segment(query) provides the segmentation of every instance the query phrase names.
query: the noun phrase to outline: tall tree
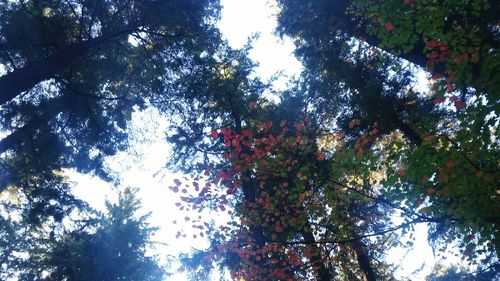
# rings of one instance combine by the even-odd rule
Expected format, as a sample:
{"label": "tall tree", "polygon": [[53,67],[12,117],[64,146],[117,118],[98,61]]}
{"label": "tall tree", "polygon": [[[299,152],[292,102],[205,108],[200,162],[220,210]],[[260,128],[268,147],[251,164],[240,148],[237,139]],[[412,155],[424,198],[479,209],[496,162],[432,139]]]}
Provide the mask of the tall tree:
{"label": "tall tree", "polygon": [[18,158],[28,158],[23,153],[38,153],[37,161],[45,163],[44,173],[48,175],[55,169],[71,167],[83,172],[93,171],[105,178],[102,158],[126,147],[126,125],[134,108],[156,103],[168,103],[170,91],[168,85],[185,66],[196,63],[196,57],[212,44],[218,44],[218,34],[210,23],[217,17],[218,10],[217,1],[22,1],[1,3],[1,54],[0,63],[5,66],[6,73],[0,76],[2,131],[8,134],[0,140],[0,152],[2,156],[2,179],[0,190],[4,190],[9,184],[17,184],[22,170],[35,165],[30,162],[23,163],[25,168],[14,165]]}
{"label": "tall tree", "polygon": [[[411,217],[425,216],[431,223],[432,237],[459,238],[468,256],[478,244],[485,245],[494,253],[498,248],[498,216],[490,213],[487,209],[497,209],[500,204],[494,182],[498,182],[499,170],[497,161],[499,150],[494,128],[498,125],[497,86],[498,66],[498,37],[494,27],[498,14],[489,1],[453,5],[454,1],[443,1],[436,3],[429,1],[314,1],[310,2],[290,1],[278,1],[280,8],[278,32],[293,38],[297,47],[296,53],[305,65],[305,81],[310,95],[317,98],[317,110],[323,110],[332,130],[340,127],[359,154],[375,154],[379,158],[358,164],[373,163],[373,172],[382,169],[388,180],[384,182],[384,196],[401,208],[409,207]],[[434,81],[431,89],[419,94],[413,76],[420,69],[431,65]],[[371,141],[370,132],[373,129],[382,135],[375,143]],[[462,32],[470,32],[466,40],[457,40]],[[401,140],[396,133],[401,132],[408,142]]]}
{"label": "tall tree", "polygon": [[[193,174],[193,168],[205,176],[205,185],[197,180],[191,184],[176,180],[171,190],[182,193],[184,203],[179,204],[180,208],[197,210],[207,206],[222,212],[234,207],[232,215],[234,219],[226,228],[214,229],[197,219],[192,219],[193,227],[203,229],[207,227],[213,246],[201,261],[206,266],[218,259],[224,268],[229,268],[234,278],[242,278],[246,280],[301,280],[313,277],[318,280],[341,280],[347,277],[353,280],[374,280],[379,276],[389,276],[386,265],[375,261],[378,253],[374,243],[366,237],[383,235],[389,232],[376,217],[381,215],[378,205],[362,210],[363,200],[370,199],[345,192],[329,192],[337,184],[330,179],[329,161],[323,162],[325,155],[318,151],[317,140],[320,132],[315,124],[310,131],[305,129],[305,124],[322,117],[312,110],[310,117],[306,117],[308,103],[301,94],[284,93],[279,104],[274,104],[261,96],[266,86],[257,80],[249,79],[253,66],[244,52],[224,49],[216,55],[207,57],[214,65],[194,74],[196,78],[209,82],[202,88],[206,94],[192,96],[190,101],[178,106],[181,110],[177,124],[172,128],[170,140],[174,143],[174,156],[173,167],[184,168]],[[193,86],[204,85],[196,81],[188,75]],[[199,263],[190,263],[199,273]],[[192,196],[183,195],[193,190]],[[189,93],[194,91],[185,90],[180,93]],[[210,135],[214,141],[206,139]]]}
{"label": "tall tree", "polygon": [[147,224],[148,215],[139,215],[141,205],[133,190],[126,189],[119,194],[118,202],[114,204],[107,202],[107,214],[101,214],[75,229],[68,228],[63,230],[59,229],[46,236],[40,235],[37,239],[42,243],[34,244],[27,254],[28,258],[27,262],[18,266],[14,275],[18,276],[20,280],[146,280],[163,280],[164,271],[158,263],[156,257],[147,254],[146,251],[151,247],[151,234],[157,229]]}
{"label": "tall tree", "polygon": [[22,180],[24,188],[11,186],[0,195],[0,261],[2,265],[0,269],[0,279],[8,280],[17,278],[25,273],[35,270],[36,264],[34,257],[46,253],[48,247],[56,235],[64,232],[70,227],[78,228],[86,226],[93,217],[93,211],[83,202],[75,197],[71,192],[71,184],[59,173],[50,178],[38,178],[31,176]]}
{"label": "tall tree", "polygon": [[293,0],[278,0],[280,8],[278,31],[283,34],[311,39],[322,34],[329,34],[322,43],[330,42],[340,35],[365,42],[369,45],[380,48],[390,53],[424,69],[429,68],[443,84],[457,84],[459,88],[473,86],[478,91],[487,93],[498,98],[498,74],[499,70],[498,57],[498,31],[495,27],[498,22],[499,8],[494,1],[442,1],[438,2],[428,1],[367,1],[363,0],[343,1],[332,1],[326,0],[305,2]]}

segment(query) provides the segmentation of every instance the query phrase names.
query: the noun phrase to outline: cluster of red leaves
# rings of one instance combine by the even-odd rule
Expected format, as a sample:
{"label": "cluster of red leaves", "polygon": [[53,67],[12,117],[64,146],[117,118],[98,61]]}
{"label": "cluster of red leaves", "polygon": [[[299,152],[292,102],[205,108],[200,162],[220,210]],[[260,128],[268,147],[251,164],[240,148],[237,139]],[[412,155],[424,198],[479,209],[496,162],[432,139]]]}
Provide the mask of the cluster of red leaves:
{"label": "cluster of red leaves", "polygon": [[429,52],[427,56],[428,60],[427,62],[428,70],[432,71],[436,63],[445,63],[450,59],[451,55],[451,51],[448,44],[447,43],[436,40],[431,40],[426,43],[426,47],[429,51]]}
{"label": "cluster of red leaves", "polygon": [[[204,258],[208,260],[221,258],[232,252],[239,257],[238,267],[232,272],[233,276],[247,280],[293,280],[290,268],[304,266],[300,256],[304,256],[303,252],[299,253],[289,247],[279,247],[279,243],[272,242],[272,240],[285,241],[292,223],[305,219],[302,206],[309,196],[304,189],[304,183],[310,180],[301,168],[302,162],[296,159],[298,151],[306,151],[314,161],[322,161],[326,159],[326,153],[310,150],[314,141],[305,134],[309,118],[305,117],[303,121],[291,124],[283,120],[275,128],[272,121],[262,123],[253,128],[246,128],[238,132],[227,127],[210,133],[214,140],[223,142],[225,149],[223,156],[231,168],[215,172],[206,170],[206,185],[200,190],[201,184],[196,181],[191,183],[199,193],[195,196],[182,197],[183,203],[189,205],[184,208],[199,209],[203,206],[218,206],[219,211],[225,211],[229,201],[233,201],[239,223],[233,223],[231,227],[210,228],[206,224],[200,230],[205,229],[207,234],[216,232],[223,237],[229,238],[228,242],[220,245],[216,251]],[[259,191],[255,201],[241,200],[243,181],[248,181],[244,172],[251,172],[253,176],[252,181],[258,184]],[[252,230],[257,227],[262,229],[269,240],[263,245],[258,246],[252,237]],[[171,189],[177,191],[183,183],[177,180]],[[302,182],[300,190],[295,186],[297,182]],[[194,226],[199,227],[198,220]],[[179,231],[178,238],[183,235]],[[227,192],[221,193],[221,188]]]}
{"label": "cluster of red leaves", "polygon": [[[448,62],[452,54],[451,53],[450,47],[447,42],[443,42],[436,40],[431,40],[426,43],[426,47],[429,51],[427,55],[428,60],[427,63],[428,71],[433,72],[434,68],[437,64],[444,64]],[[448,73],[445,78],[444,82],[446,83],[447,91],[451,93],[454,89],[453,82],[455,79],[454,73]],[[441,80],[441,75],[436,73],[432,77],[435,82],[433,83],[432,88],[436,88]],[[439,99],[433,100],[434,104],[439,104],[443,100]]]}
{"label": "cluster of red leaves", "polygon": [[[453,95],[448,98],[448,99],[454,106],[457,110],[461,110],[466,108],[466,104],[465,101],[459,100],[460,99],[456,96]],[[440,97],[437,97],[432,100],[433,104],[437,105],[442,103],[444,100],[444,99]]]}
{"label": "cluster of red leaves", "polygon": [[250,242],[245,245],[235,241],[231,241],[218,247],[217,252],[207,255],[204,259],[221,259],[223,255],[220,253],[231,253],[238,256],[239,261],[238,268],[230,273],[233,280],[272,280],[294,280],[291,276],[291,272],[294,267],[304,266],[304,263],[300,259],[295,251],[288,248],[283,247],[276,243],[270,243],[264,246],[259,247]]}
{"label": "cluster of red leaves", "polygon": [[[426,43],[426,47],[429,51],[428,56],[428,70],[432,72],[434,67],[437,63],[446,63],[450,59],[451,55],[451,51],[449,46],[447,43],[436,40],[431,40]],[[432,88],[438,87],[439,82],[442,81],[446,84],[447,92],[451,92],[455,89],[453,83],[455,79],[455,75],[452,73],[447,73],[444,79],[442,79],[440,74],[435,73],[433,76],[434,83],[432,84]],[[456,56],[453,60],[454,64],[459,64],[468,60],[469,60],[469,55],[466,51],[460,55]],[[464,101],[457,100],[456,96],[452,96],[450,99],[454,105],[457,110],[465,109],[466,105]],[[437,105],[443,102],[443,98],[437,97],[432,102]],[[477,56],[479,55],[475,54]]]}

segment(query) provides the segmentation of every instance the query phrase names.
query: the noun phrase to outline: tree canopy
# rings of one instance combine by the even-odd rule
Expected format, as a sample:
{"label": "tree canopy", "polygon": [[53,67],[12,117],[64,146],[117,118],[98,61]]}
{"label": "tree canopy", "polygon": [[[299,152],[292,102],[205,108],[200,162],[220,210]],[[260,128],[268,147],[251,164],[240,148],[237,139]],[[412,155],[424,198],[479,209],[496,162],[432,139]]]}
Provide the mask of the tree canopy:
{"label": "tree canopy", "polygon": [[[255,76],[255,63],[248,58],[251,43],[239,50],[230,48],[214,26],[220,8],[217,1],[19,1],[0,4],[0,62],[7,71],[0,77],[1,127],[5,137],[0,141],[1,167],[0,191],[24,198],[20,215],[33,219],[18,229],[12,215],[1,216],[5,224],[0,237],[4,245],[11,243],[10,233],[21,233],[31,226],[43,233],[48,221],[57,224],[86,207],[70,195],[62,169],[75,168],[81,172],[91,172],[107,179],[104,158],[126,148],[127,123],[133,110],[152,105],[170,115],[168,140],[174,150],[168,166],[186,173],[186,179],[175,179],[169,190],[179,194],[179,213],[184,211],[197,234],[210,240],[210,248],[182,255],[183,267],[193,279],[208,279],[213,266],[227,271],[233,280],[396,280],[397,265],[387,261],[388,251],[396,247],[411,247],[412,240],[402,242],[418,223],[429,225],[429,241],[439,254],[451,243],[457,244],[462,258],[477,272],[436,272],[428,280],[498,278],[499,224],[499,111],[498,5],[491,1],[310,1],[278,0],[277,34],[294,40],[297,58],[305,65],[302,74],[281,92]],[[32,242],[24,242],[33,270],[56,279],[93,280],[161,280],[163,273],[143,249],[152,230],[144,225],[144,217],[132,218],[138,206],[130,190],[125,190],[117,206],[108,205],[110,218],[99,218],[82,230],[65,230],[39,260]],[[217,212],[229,220],[222,225],[188,215],[206,210]],[[2,256],[10,264],[19,263],[11,247],[4,246]],[[7,202],[3,207],[7,214],[18,205]],[[122,272],[115,272],[115,262],[121,265]],[[427,85],[421,81],[422,73],[429,79]]]}

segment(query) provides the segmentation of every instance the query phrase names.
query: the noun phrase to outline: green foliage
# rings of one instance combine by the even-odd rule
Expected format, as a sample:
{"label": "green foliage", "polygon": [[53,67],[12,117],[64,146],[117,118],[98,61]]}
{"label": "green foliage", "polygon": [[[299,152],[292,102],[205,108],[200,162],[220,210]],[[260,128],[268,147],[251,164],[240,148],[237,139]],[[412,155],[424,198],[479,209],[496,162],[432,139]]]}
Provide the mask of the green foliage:
{"label": "green foliage", "polygon": [[[104,158],[126,148],[127,144],[126,131],[133,110],[153,104],[164,106],[175,92],[167,85],[178,78],[176,74],[196,65],[195,58],[212,44],[217,44],[218,34],[209,23],[218,17],[217,1],[140,1],[132,5],[127,1],[80,1],[23,1],[3,3],[0,7],[0,33],[2,54],[0,63],[6,67],[7,73],[0,77],[0,83],[4,89],[0,96],[2,101],[0,129],[7,135],[0,141],[0,152],[5,162],[26,160],[30,157],[22,154],[32,151],[40,154],[39,161],[47,160],[35,169],[36,163],[25,162],[24,165],[37,172],[47,174],[63,168],[74,168],[83,173],[93,172],[105,179],[109,179],[103,164]],[[0,186],[1,191],[11,184],[18,184],[16,170],[2,160],[2,170],[8,170],[4,177],[11,179]],[[50,152],[45,149],[49,143],[55,147]]]}
{"label": "green foliage", "polygon": [[30,229],[30,222],[24,222],[29,234],[21,240],[29,248],[22,248],[23,243],[14,246],[19,253],[25,251],[27,259],[13,264],[13,268],[7,269],[7,273],[17,277],[21,280],[135,280],[163,280],[164,274],[155,257],[146,254],[147,249],[151,248],[150,243],[151,234],[157,229],[147,224],[148,215],[139,215],[140,203],[132,190],[126,189],[119,194],[118,204],[107,203],[107,214],[99,214],[97,218],[91,218],[84,224],[71,227],[60,225],[49,234],[41,228],[35,233],[35,229]]}
{"label": "green foliage", "polygon": [[[278,1],[281,8],[278,29],[282,35],[292,36],[297,46],[297,54],[305,64],[304,81],[308,96],[317,98],[316,114],[325,120],[324,128],[330,132],[337,125],[360,156],[349,156],[348,151],[333,153],[343,165],[338,166],[337,180],[349,170],[359,174],[358,185],[367,184],[361,180],[371,174],[381,174],[382,181],[372,181],[381,194],[379,202],[404,212],[407,222],[426,221],[430,223],[431,239],[447,243],[458,238],[465,256],[480,263],[478,257],[486,252],[495,254],[498,249],[498,214],[490,212],[499,208],[498,191],[498,141],[495,129],[498,125],[497,95],[499,87],[496,83],[499,70],[495,65],[486,62],[497,57],[498,37],[490,25],[498,18],[497,8],[485,1],[342,1],[334,5],[325,0],[306,3],[290,0]],[[432,66],[434,85],[429,93],[415,93],[415,70],[408,62],[423,68]],[[440,98],[429,99],[433,95]]]}
{"label": "green foliage", "polygon": [[493,99],[498,98],[498,74],[500,70],[498,49],[498,31],[493,27],[498,20],[499,8],[494,1],[479,0],[475,1],[414,1],[410,0],[378,1],[355,0],[346,11],[354,17],[369,35],[376,36],[380,41],[378,47],[387,49],[394,55],[413,52],[419,52],[425,54],[428,59],[427,66],[430,70],[451,77],[459,87],[473,86],[479,91],[491,94]]}
{"label": "green foliage", "polygon": [[[415,224],[428,223],[431,241],[437,249],[457,241],[464,258],[478,266],[491,266],[498,262],[499,239],[498,190],[499,175],[498,106],[498,6],[492,1],[419,1],[407,0],[373,1],[279,0],[278,34],[291,37],[297,46],[296,54],[306,67],[292,88],[279,93],[279,102],[265,98],[274,89],[253,76],[254,63],[248,58],[251,42],[241,50],[230,49],[211,24],[218,17],[217,1],[123,1],[71,1],[17,1],[0,3],[0,62],[8,72],[0,77],[1,129],[7,134],[0,142],[0,191],[11,190],[23,201],[20,211],[13,213],[16,205],[6,200],[5,211],[21,216],[3,216],[0,237],[1,257],[14,269],[3,275],[18,275],[27,280],[160,280],[164,274],[154,258],[145,255],[152,229],[146,223],[147,216],[135,216],[140,204],[129,189],[122,193],[118,205],[108,205],[108,218],[102,215],[67,230],[62,222],[79,209],[79,202],[69,195],[61,169],[72,168],[106,177],[104,158],[127,147],[127,124],[133,110],[152,105],[171,116],[168,140],[174,145],[170,167],[193,174],[194,182],[186,185],[177,179],[170,190],[183,193],[180,209],[199,210],[207,208],[227,213],[231,220],[219,229],[195,219],[192,225],[210,238],[212,247],[181,258],[194,279],[207,279],[214,264],[229,270],[233,279],[256,280],[392,280],[393,267],[384,262],[385,251],[396,246],[400,234],[411,232]],[[417,71],[425,69],[432,75],[431,89],[418,91]],[[471,276],[449,271],[445,277],[464,278]],[[15,254],[14,243],[27,255],[28,259]],[[390,221],[393,214],[403,217],[400,225]],[[28,234],[26,239],[12,238],[12,234]],[[495,276],[497,268],[492,266],[487,276]],[[51,235],[46,228],[58,230]],[[186,190],[192,183],[194,192]]]}
{"label": "green foliage", "polygon": [[465,268],[458,267],[453,265],[448,267],[442,266],[444,265],[436,264],[434,268],[430,275],[426,276],[426,281],[450,281],[454,280],[465,281],[481,281],[494,280],[499,277],[498,273],[499,272],[495,273],[495,269],[499,266],[494,266],[484,271],[480,270],[472,273],[468,272]]}

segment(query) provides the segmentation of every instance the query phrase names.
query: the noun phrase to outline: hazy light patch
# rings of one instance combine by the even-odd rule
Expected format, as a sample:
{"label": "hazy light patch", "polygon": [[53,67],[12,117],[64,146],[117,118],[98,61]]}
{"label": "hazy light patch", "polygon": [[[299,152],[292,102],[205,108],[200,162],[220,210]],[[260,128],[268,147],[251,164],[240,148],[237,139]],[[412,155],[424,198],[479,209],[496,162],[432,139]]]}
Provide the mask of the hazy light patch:
{"label": "hazy light patch", "polygon": [[248,41],[249,37],[259,32],[258,38],[252,43],[253,47],[250,53],[250,58],[259,63],[255,73],[264,80],[270,80],[274,74],[279,73],[284,74],[274,84],[275,87],[283,89],[290,78],[299,74],[303,67],[297,59],[293,56],[294,46],[289,38],[281,39],[273,34],[277,24],[275,16],[277,12],[277,8],[270,5],[268,0],[221,0],[223,6],[222,17],[218,25],[223,35],[228,41],[233,48],[242,48]]}
{"label": "hazy light patch", "polygon": [[105,201],[108,200],[112,202],[117,202],[117,195],[116,191],[112,186],[112,185],[96,177],[91,176],[78,173],[73,170],[69,170],[64,173],[71,179],[69,180],[76,183],[72,189],[72,193],[78,198],[86,202],[91,206],[96,209],[100,211],[105,211]]}
{"label": "hazy light patch", "polygon": [[[387,258],[388,262],[392,263],[398,266],[394,276],[398,278],[408,277],[415,278],[415,280],[424,280],[425,278],[431,271],[435,261],[432,249],[427,242],[427,225],[423,224],[418,224],[412,233],[414,237],[412,248],[398,247],[391,248],[387,253]],[[410,240],[409,234],[408,234],[401,238],[400,242],[405,243]]]}

